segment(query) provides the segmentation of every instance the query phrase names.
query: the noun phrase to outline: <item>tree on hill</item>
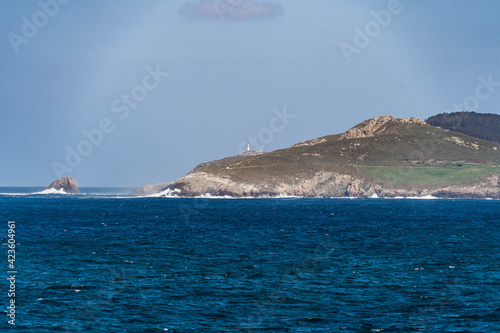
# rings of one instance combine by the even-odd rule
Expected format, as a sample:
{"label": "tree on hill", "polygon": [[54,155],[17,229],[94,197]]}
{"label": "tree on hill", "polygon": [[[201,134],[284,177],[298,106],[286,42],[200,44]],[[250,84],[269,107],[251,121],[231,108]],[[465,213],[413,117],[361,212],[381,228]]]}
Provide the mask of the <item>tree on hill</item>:
{"label": "tree on hill", "polygon": [[494,142],[500,143],[500,115],[494,114],[487,114],[472,112],[464,112],[445,113],[439,114],[426,119],[426,122],[431,125],[458,132],[474,137]]}

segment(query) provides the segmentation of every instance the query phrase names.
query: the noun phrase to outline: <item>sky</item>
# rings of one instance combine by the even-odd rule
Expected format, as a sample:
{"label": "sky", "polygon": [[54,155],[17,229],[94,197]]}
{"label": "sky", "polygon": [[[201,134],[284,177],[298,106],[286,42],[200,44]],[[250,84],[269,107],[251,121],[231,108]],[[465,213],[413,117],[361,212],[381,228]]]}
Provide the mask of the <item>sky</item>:
{"label": "sky", "polygon": [[45,186],[62,176],[72,176],[83,187],[134,187],[177,180],[200,163],[238,154],[250,141],[251,147],[271,151],[288,147],[301,141],[343,132],[368,118],[385,115],[426,118],[436,114],[463,110],[499,114],[500,110],[500,2],[495,0],[265,0],[88,0],[8,0],[0,2],[0,186]]}

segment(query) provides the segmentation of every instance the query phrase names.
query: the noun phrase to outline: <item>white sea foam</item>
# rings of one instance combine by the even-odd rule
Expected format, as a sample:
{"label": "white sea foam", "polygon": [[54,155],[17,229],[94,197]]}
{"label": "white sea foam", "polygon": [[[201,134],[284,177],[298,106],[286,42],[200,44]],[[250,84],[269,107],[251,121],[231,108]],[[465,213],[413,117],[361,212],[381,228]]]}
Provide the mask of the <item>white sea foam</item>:
{"label": "white sea foam", "polygon": [[33,192],[17,193],[0,193],[1,196],[22,196],[37,195],[56,194],[69,194],[63,191],[63,189],[59,190],[53,189],[45,189],[45,190],[37,192]]}
{"label": "white sea foam", "polygon": [[172,189],[167,189],[161,192],[145,196],[146,197],[179,197],[179,195],[177,195],[181,193],[181,191],[180,189],[176,189],[170,190]]}
{"label": "white sea foam", "polygon": [[0,196],[25,196],[31,194],[29,193],[0,193]]}
{"label": "white sea foam", "polygon": [[427,200],[438,199],[440,198],[430,195],[426,195],[428,196],[416,197],[407,197],[407,199],[420,199]]}
{"label": "white sea foam", "polygon": [[181,198],[206,199],[278,199],[305,198],[301,196],[296,196],[283,193],[277,196],[270,196],[254,197],[250,196],[246,197],[241,197],[225,195],[221,195],[219,196],[208,193],[200,194],[202,195],[192,197],[188,196],[181,196],[181,189],[167,189],[167,190],[157,193],[145,196],[138,196],[135,198],[154,197]]}
{"label": "white sea foam", "polygon": [[384,197],[384,199],[410,199],[414,200],[417,199],[421,200],[425,200],[440,199],[437,197],[435,197],[431,195],[426,195],[428,196],[420,196],[422,197],[412,196],[407,197],[403,196],[389,197]]}
{"label": "white sea foam", "polygon": [[111,193],[107,194],[99,193],[80,193],[80,195],[78,195],[78,198],[83,200],[92,199],[126,199],[145,198],[143,197],[132,195],[122,195]]}
{"label": "white sea foam", "polygon": [[46,189],[40,192],[30,193],[33,194],[39,195],[42,194],[69,194],[62,189],[57,190],[59,189],[49,188],[51,189]]}
{"label": "white sea foam", "polygon": [[303,198],[305,197],[302,196],[290,195],[286,193],[282,193],[277,197],[276,198]]}
{"label": "white sea foam", "polygon": [[234,197],[226,195],[224,196],[214,196],[209,193],[205,193],[198,197],[198,198],[215,199],[233,199]]}
{"label": "white sea foam", "polygon": [[239,197],[226,195],[222,196],[215,196],[209,193],[205,193],[205,194],[198,196],[197,196],[193,198],[210,199],[294,199],[303,198],[305,197],[285,194],[283,193],[277,196],[270,196],[268,195],[260,197],[251,197],[253,196]]}

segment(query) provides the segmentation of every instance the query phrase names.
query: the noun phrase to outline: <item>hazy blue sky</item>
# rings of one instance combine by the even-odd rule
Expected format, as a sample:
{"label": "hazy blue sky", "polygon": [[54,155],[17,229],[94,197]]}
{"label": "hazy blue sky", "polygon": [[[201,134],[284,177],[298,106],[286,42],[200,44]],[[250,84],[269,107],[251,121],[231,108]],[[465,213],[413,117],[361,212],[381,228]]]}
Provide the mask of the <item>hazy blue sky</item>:
{"label": "hazy blue sky", "polygon": [[287,147],[304,140],[342,132],[368,118],[383,115],[426,118],[437,113],[462,109],[481,112],[500,113],[500,2],[496,0],[400,0],[271,0],[214,0],[186,1],[148,0],[135,1],[121,0],[49,0],[33,1],[4,0],[0,5],[0,186],[46,185],[61,176],[72,176],[83,186],[136,186],[176,180],[199,163],[237,154],[249,136],[255,137],[255,143],[268,151]]}

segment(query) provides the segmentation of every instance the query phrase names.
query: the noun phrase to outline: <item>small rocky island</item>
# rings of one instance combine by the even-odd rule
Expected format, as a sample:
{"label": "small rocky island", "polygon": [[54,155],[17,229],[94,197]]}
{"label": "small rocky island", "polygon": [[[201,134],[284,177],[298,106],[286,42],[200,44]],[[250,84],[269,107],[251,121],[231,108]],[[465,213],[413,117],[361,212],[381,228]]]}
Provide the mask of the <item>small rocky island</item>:
{"label": "small rocky island", "polygon": [[300,196],[307,197],[426,197],[453,198],[500,198],[500,147],[499,143],[435,126],[417,118],[398,119],[392,116],[382,116],[369,119],[342,133],[323,137],[295,144],[291,147],[267,153],[261,152],[250,152],[200,164],[185,176],[173,182],[146,186],[133,192],[137,195],[176,196],[188,197],[207,196],[258,197]]}
{"label": "small rocky island", "polygon": [[62,190],[66,193],[71,194],[79,194],[80,192],[78,188],[78,184],[76,180],[74,178],[70,177],[64,177],[55,181],[45,188],[45,190],[52,189],[58,190]]}

